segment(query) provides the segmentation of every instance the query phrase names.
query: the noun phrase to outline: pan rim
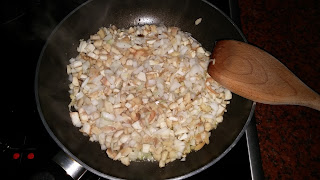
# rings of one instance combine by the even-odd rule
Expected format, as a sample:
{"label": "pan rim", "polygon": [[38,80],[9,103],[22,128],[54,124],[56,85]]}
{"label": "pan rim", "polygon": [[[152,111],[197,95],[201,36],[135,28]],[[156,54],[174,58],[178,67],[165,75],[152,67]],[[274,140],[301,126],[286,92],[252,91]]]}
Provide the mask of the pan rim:
{"label": "pan rim", "polygon": [[[34,83],[34,87],[36,103],[38,112],[42,122],[46,130],[50,136],[57,144],[69,157],[73,159],[81,165],[86,169],[95,174],[101,177],[113,180],[122,179],[122,178],[115,177],[101,172],[91,167],[82,161],[67,149],[54,134],[50,128],[42,112],[40,104],[39,93],[38,89],[39,69],[43,55],[46,49],[51,38],[64,22],[66,20],[78,10],[82,7],[89,3],[95,0],[89,0],[82,4],[77,7],[59,22],[48,37],[42,49],[38,59],[35,76]],[[211,162],[196,170],[190,172],[181,176],[172,178],[167,179],[173,179],[178,180],[187,178],[197,174],[212,166],[226,155],[238,142],[243,135],[249,124],[253,116],[256,104],[256,102],[252,102],[252,104],[249,115],[244,126],[231,145],[221,154]],[[215,9],[229,21],[237,31],[242,38],[243,41],[247,43],[247,40],[242,32],[238,26],[234,23],[232,19],[228,16],[220,9],[211,3],[206,0],[200,0]]]}

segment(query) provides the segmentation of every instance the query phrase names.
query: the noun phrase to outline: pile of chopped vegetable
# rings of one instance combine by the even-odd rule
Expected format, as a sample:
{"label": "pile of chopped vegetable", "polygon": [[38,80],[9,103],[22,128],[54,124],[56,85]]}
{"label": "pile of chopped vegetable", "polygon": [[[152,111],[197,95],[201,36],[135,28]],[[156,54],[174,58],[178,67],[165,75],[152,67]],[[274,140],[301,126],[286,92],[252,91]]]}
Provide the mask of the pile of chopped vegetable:
{"label": "pile of chopped vegetable", "polygon": [[69,60],[67,71],[71,82],[69,86],[70,100],[69,106],[72,123],[85,135],[90,137],[90,141],[100,142],[101,149],[105,151],[110,158],[121,161],[124,165],[129,165],[131,161],[149,160],[148,161],[159,161],[159,167],[163,167],[168,163],[178,159],[184,161],[190,152],[200,150],[205,144],[209,144],[209,138],[212,130],[216,128],[219,123],[223,121],[223,115],[232,97],[231,91],[222,87],[210,77],[206,70],[210,59],[210,52],[206,51],[189,33],[181,31],[180,28],[152,25],[130,27],[126,29],[119,29],[114,26],[100,28],[96,34],[91,35],[88,40],[81,39],[77,51],[79,52],[78,56]]}

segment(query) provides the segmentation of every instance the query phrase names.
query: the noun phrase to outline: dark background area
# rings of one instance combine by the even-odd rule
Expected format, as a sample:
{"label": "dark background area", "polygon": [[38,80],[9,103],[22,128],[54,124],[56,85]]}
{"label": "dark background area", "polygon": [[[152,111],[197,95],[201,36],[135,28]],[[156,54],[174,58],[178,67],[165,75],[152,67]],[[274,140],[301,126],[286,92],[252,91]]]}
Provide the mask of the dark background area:
{"label": "dark background area", "polygon": [[[320,75],[320,1],[316,0],[262,0],[258,1],[252,0],[238,0],[241,13],[242,30],[248,41],[248,42],[263,48],[277,58],[302,80],[306,84],[318,93],[320,92],[320,85],[319,81]],[[258,103],[255,112],[263,168],[266,179],[320,179],[320,112],[306,107],[276,105],[266,105]]]}

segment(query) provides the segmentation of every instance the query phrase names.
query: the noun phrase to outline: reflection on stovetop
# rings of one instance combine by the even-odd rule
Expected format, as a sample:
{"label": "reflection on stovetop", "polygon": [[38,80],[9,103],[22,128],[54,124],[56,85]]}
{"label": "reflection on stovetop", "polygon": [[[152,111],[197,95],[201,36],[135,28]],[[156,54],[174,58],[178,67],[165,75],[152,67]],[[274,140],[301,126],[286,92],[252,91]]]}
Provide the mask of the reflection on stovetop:
{"label": "reflection on stovetop", "polygon": [[[46,165],[60,149],[48,134],[45,129],[38,114],[34,94],[34,82],[36,65],[41,51],[46,39],[57,24],[70,12],[86,0],[72,0],[64,1],[42,0],[18,1],[14,0],[2,7],[2,13],[7,14],[1,18],[1,28],[4,35],[5,48],[6,56],[2,60],[3,62],[2,67],[10,70],[2,75],[4,96],[5,108],[2,120],[2,130],[0,133],[0,149],[2,152],[0,156],[3,170],[9,177],[15,178],[22,177],[26,178]],[[227,179],[235,174],[242,179],[250,179],[250,172],[246,142],[244,135],[234,148],[223,158],[210,168],[192,177],[192,179],[204,177],[223,177],[223,179]],[[227,0],[209,0],[215,5],[229,15],[229,5]],[[102,179],[89,172],[82,177],[82,179]]]}

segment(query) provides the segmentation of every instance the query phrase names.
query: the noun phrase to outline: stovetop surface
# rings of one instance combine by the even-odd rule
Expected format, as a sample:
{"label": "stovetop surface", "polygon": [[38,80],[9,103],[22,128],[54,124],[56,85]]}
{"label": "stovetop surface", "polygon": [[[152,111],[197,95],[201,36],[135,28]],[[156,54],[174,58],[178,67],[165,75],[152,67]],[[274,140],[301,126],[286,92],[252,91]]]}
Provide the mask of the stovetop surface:
{"label": "stovetop surface", "polygon": [[[3,68],[2,75],[4,96],[5,108],[2,118],[2,129],[0,132],[0,150],[3,152],[0,154],[3,170],[7,175],[7,177],[18,178],[24,177],[26,179],[36,172],[48,163],[51,159],[60,149],[46,131],[38,114],[34,94],[34,82],[36,66],[39,56],[46,39],[57,24],[69,13],[86,0],[72,0],[64,1],[60,0],[56,1],[50,0],[34,0],[18,2],[14,0],[1,7],[5,15],[1,20],[1,28],[4,33],[4,38],[3,45],[6,56],[2,57]],[[236,145],[228,154],[215,164],[209,168],[191,178],[195,179],[203,177],[211,177],[227,179],[236,176],[241,179],[250,179],[250,173],[247,143],[245,136],[243,136]],[[223,0],[210,0],[210,2],[229,15],[230,14],[229,1]],[[81,179],[102,179],[91,173],[87,172]],[[5,72],[6,68],[10,71]]]}

